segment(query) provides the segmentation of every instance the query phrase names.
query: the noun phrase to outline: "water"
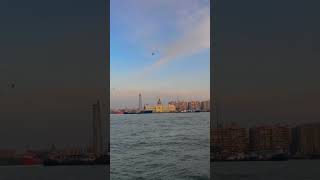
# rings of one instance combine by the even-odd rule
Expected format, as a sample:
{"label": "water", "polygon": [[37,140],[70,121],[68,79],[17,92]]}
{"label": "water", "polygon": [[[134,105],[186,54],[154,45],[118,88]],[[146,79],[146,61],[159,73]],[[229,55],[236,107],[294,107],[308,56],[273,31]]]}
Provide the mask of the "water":
{"label": "water", "polygon": [[38,165],[36,166],[0,166],[0,180],[94,180],[109,180],[109,171],[107,167],[103,166],[67,166],[47,167]]}
{"label": "water", "polygon": [[182,179],[209,179],[210,169],[210,147],[209,143],[210,119],[210,113],[168,113],[164,114],[147,114],[125,115],[111,115],[111,180],[142,179],[163,179],[168,180],[173,179],[177,180]]}
{"label": "water", "polygon": [[214,180],[271,180],[269,179],[276,180],[318,180],[320,176],[319,166],[320,164],[320,160],[292,160],[288,161],[282,161],[276,162],[268,161],[246,162],[211,162],[211,170],[212,176]]}
{"label": "water", "polygon": [[[165,180],[176,179],[209,179],[210,164],[209,159],[209,113],[187,113],[183,114],[152,114],[130,115],[111,115],[111,180],[142,179],[161,179]],[[320,176],[319,166],[320,160],[292,160],[288,161],[270,162],[272,161],[249,162],[215,162],[211,163],[211,169],[212,179],[217,180],[267,180],[271,179],[276,180],[318,180]],[[32,166],[0,166],[0,180],[19,180],[23,179],[34,180],[101,180],[108,180],[109,174],[108,168],[104,166],[62,166],[54,167]]]}

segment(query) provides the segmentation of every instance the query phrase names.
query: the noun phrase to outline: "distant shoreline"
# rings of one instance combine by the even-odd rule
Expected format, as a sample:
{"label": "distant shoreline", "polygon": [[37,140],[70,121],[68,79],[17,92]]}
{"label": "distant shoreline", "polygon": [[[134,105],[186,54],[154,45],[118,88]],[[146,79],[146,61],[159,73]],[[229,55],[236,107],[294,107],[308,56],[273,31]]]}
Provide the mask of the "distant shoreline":
{"label": "distant shoreline", "polygon": [[145,113],[131,113],[127,114],[123,113],[111,113],[109,114],[121,115],[125,115],[140,114],[171,114],[175,113],[178,114],[182,114],[189,113],[187,114],[192,113],[210,113],[210,111],[203,111],[199,112],[159,112]]}
{"label": "distant shoreline", "polygon": [[265,160],[212,160],[211,158],[210,162],[260,162],[262,161],[267,162],[265,161],[274,162],[281,162],[292,161],[296,161],[311,160],[311,161],[320,160],[320,158],[290,158],[286,160],[273,160],[269,159]]}

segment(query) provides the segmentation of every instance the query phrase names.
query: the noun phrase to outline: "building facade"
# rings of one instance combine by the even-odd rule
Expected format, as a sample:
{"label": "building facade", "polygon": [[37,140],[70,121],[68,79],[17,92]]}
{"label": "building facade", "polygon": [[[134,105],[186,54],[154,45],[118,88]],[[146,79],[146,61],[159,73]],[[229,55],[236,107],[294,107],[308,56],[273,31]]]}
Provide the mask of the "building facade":
{"label": "building facade", "polygon": [[211,146],[213,150],[213,156],[218,159],[223,159],[234,156],[238,156],[238,155],[247,153],[248,149],[249,142],[247,130],[244,128],[239,127],[236,125],[231,125],[221,128],[213,128],[211,134],[212,139],[211,140]]}
{"label": "building facade", "polygon": [[293,140],[291,148],[292,150],[292,154],[312,155],[320,155],[320,123],[313,123],[311,124],[307,124],[298,126],[294,128],[293,127],[292,134]]}
{"label": "building facade", "polygon": [[210,112],[210,100],[206,100],[208,101],[202,101],[201,104],[201,111],[208,112]]}
{"label": "building facade", "polygon": [[201,105],[200,101],[192,101],[188,102],[188,110],[192,111],[196,111],[201,110]]}
{"label": "building facade", "polygon": [[250,140],[250,147],[251,151],[258,151],[256,152],[265,151],[278,151],[280,150],[285,152],[289,152],[290,148],[290,143],[291,135],[290,128],[286,126],[274,125],[276,126],[259,126],[250,128],[249,132]]}
{"label": "building facade", "polygon": [[96,104],[93,104],[93,149],[94,153],[96,156],[100,156],[104,153],[103,148],[104,147],[103,144],[102,127],[101,108],[99,100],[98,100]]}
{"label": "building facade", "polygon": [[172,102],[168,103],[171,104],[175,106],[177,111],[180,112],[189,110],[188,109],[188,102],[182,101],[178,101],[176,102]]}
{"label": "building facade", "polygon": [[146,110],[151,110],[153,112],[160,113],[175,112],[176,112],[176,106],[172,104],[163,105],[160,99],[161,98],[159,98],[156,105],[145,105],[144,108]]}

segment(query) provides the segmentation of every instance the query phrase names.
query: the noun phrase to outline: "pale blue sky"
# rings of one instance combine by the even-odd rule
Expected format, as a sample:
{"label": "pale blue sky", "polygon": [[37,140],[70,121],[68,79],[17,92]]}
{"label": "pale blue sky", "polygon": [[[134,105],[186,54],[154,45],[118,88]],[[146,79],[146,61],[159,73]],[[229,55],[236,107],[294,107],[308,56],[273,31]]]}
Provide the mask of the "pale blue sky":
{"label": "pale blue sky", "polygon": [[[138,95],[141,91],[143,98],[143,103],[153,104],[158,96],[165,101],[178,99],[182,100],[200,100],[209,99],[210,85],[210,70],[209,66],[210,62],[210,31],[209,24],[210,15],[209,0],[203,0],[111,0],[111,99],[111,107],[134,107],[138,105]],[[155,49],[160,51],[153,56],[152,53]]]}

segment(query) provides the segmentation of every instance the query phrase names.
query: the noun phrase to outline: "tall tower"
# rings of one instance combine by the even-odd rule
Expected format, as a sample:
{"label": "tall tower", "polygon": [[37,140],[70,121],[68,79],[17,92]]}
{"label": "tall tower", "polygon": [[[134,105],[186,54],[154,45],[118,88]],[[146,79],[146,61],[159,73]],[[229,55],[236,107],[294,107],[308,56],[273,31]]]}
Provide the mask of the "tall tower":
{"label": "tall tower", "polygon": [[161,98],[158,98],[157,105],[161,105],[162,103],[160,99]]}
{"label": "tall tower", "polygon": [[140,92],[139,94],[139,109],[141,112],[142,108],[142,97]]}
{"label": "tall tower", "polygon": [[102,123],[100,105],[99,99],[96,104],[93,104],[93,150],[95,155],[98,156],[102,155],[103,153],[103,146],[102,129]]}

